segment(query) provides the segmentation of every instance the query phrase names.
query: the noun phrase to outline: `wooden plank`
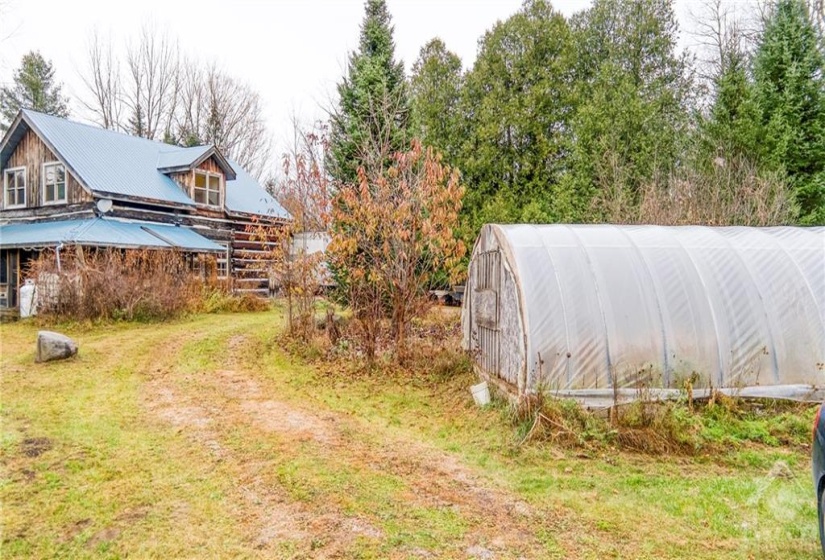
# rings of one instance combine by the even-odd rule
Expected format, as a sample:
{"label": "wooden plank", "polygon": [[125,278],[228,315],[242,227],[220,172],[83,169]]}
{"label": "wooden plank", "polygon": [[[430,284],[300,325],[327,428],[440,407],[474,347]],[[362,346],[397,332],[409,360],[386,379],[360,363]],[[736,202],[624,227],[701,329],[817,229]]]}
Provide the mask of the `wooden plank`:
{"label": "wooden plank", "polygon": [[[13,152],[4,170],[9,168],[26,167],[26,208],[35,208],[43,206],[42,195],[43,163],[59,161],[57,157],[36,134],[33,130],[28,130]],[[92,202],[92,197],[80,184],[71,172],[67,168],[66,172],[67,182],[66,187],[68,204],[87,202]],[[5,205],[5,196],[3,196],[0,205]],[[50,206],[64,206],[67,204],[56,204]],[[0,185],[3,185],[2,177],[0,177]]]}

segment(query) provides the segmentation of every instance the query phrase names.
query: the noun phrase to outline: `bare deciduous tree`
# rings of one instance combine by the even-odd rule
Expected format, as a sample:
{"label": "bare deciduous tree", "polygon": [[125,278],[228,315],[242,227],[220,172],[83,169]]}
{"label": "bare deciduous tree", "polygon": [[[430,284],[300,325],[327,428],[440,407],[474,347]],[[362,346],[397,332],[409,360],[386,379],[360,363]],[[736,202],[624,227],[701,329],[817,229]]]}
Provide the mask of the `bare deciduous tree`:
{"label": "bare deciduous tree", "polygon": [[325,154],[329,143],[328,126],[320,120],[310,127],[302,127],[296,116],[292,118],[293,131],[292,147],[282,156],[283,179],[275,183],[274,194],[284,208],[292,215],[294,220],[293,231],[299,233],[327,231],[329,224],[333,183],[325,168]]}
{"label": "bare deciduous tree", "polygon": [[193,146],[203,143],[201,125],[205,121],[208,107],[205,98],[205,89],[203,85],[205,80],[203,68],[195,62],[190,60],[184,60],[181,65],[179,74],[180,80],[179,95],[175,117],[175,130],[179,144],[187,146]]}
{"label": "bare deciduous tree", "polygon": [[122,110],[123,106],[119,63],[113,52],[111,40],[103,41],[96,30],[92,36],[88,46],[88,67],[87,74],[80,76],[92,96],[90,100],[80,99],[83,106],[94,115],[94,120],[106,129],[117,130],[122,129]]}
{"label": "bare deciduous tree", "polygon": [[327,272],[324,265],[324,253],[310,251],[306,242],[313,237],[325,235],[329,224],[331,204],[331,181],[324,167],[324,155],[328,142],[327,129],[321,122],[308,129],[303,129],[293,118],[293,144],[289,152],[284,154],[282,159],[284,178],[277,183],[276,192],[279,199],[292,215],[293,219],[284,230],[287,240],[293,240],[285,258],[275,259],[274,273],[287,302],[288,329],[290,334],[304,340],[309,340],[314,330],[315,295],[319,292]]}
{"label": "bare deciduous tree", "polygon": [[262,101],[259,94],[249,86],[224,73],[213,64],[204,68],[192,62],[187,62],[182,65],[180,76],[178,108],[175,119],[175,133],[179,142],[188,145],[210,143],[216,145],[220,151],[237,162],[256,178],[261,178],[270,162],[271,154],[271,143],[264,119]]}
{"label": "bare deciduous tree", "polygon": [[693,35],[696,39],[699,52],[699,77],[706,82],[711,82],[717,77],[724,73],[732,57],[742,57],[755,37],[756,31],[736,13],[735,6],[725,0],[704,0],[700,4],[699,12],[691,14],[694,26]]}
{"label": "bare deciduous tree", "polygon": [[137,43],[129,46],[126,59],[127,71],[127,78],[124,85],[124,100],[129,113],[128,129],[132,134],[151,139],[169,138],[171,134],[171,125],[177,100],[179,64],[179,51],[177,43],[164,33],[160,33],[151,25],[145,25],[142,29]]}
{"label": "bare deciduous tree", "polygon": [[825,51],[825,0],[808,0],[808,5],[810,13],[811,19],[817,31],[820,47]]}
{"label": "bare deciduous tree", "polygon": [[213,144],[225,155],[236,161],[253,176],[261,180],[271,164],[272,144],[266,125],[261,97],[251,87],[222,71],[214,64],[204,65],[192,60],[182,60],[176,41],[147,24],[142,29],[138,40],[128,46],[125,64],[121,65],[113,51],[111,41],[104,41],[95,33],[88,49],[88,69],[83,79],[90,96],[82,102],[95,121],[105,128],[124,131],[138,136],[187,146]]}

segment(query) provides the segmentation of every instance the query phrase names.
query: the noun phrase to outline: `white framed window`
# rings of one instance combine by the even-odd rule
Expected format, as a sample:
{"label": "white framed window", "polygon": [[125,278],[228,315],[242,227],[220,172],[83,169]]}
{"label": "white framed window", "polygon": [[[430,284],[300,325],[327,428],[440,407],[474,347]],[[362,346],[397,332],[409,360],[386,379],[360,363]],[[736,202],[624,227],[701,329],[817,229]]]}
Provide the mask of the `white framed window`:
{"label": "white framed window", "polygon": [[[225,250],[217,256],[217,260],[216,262],[217,268],[216,272],[218,280],[225,280],[228,278],[229,268],[229,251],[227,246]],[[225,244],[218,243],[223,246]]]}
{"label": "white framed window", "polygon": [[3,174],[4,178],[4,193],[3,200],[5,208],[26,207],[26,167],[18,167],[6,169]]}
{"label": "white framed window", "polygon": [[67,177],[64,165],[58,162],[49,162],[43,164],[42,185],[42,200],[44,205],[66,203],[67,201]]}
{"label": "white framed window", "polygon": [[195,203],[215,207],[221,207],[221,187],[222,177],[218,174],[200,170],[194,170],[194,176],[193,199]]}

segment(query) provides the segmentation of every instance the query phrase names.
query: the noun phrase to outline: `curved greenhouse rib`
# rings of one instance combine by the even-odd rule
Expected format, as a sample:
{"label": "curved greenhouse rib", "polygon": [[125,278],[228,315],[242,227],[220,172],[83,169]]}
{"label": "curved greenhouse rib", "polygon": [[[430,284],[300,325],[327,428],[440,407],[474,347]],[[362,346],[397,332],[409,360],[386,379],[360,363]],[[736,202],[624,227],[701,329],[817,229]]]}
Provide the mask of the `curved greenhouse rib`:
{"label": "curved greenhouse rib", "polygon": [[[819,309],[818,316],[820,320],[821,332],[825,332],[825,303],[818,298],[816,292],[810,283],[807,272],[802,267],[792,253],[786,247],[786,246],[774,237],[768,235],[771,239],[788,257],[800,273],[800,275],[811,296],[812,301]],[[823,247],[823,268],[825,268],[825,247]]]}
{"label": "curved greenhouse rib", "polygon": [[[799,273],[799,275],[808,291],[815,306],[819,308],[822,302],[820,302],[815,291],[811,285],[806,271],[802,268],[797,260],[787,249],[784,244],[780,243],[774,236],[769,235],[763,231],[758,232],[764,237],[768,239],[784,253]],[[820,308],[817,314],[820,326],[820,332],[825,333],[825,308]],[[825,245],[823,248],[823,266],[825,269]]]}
{"label": "curved greenhouse rib", "polygon": [[[541,235],[536,226],[533,227],[534,232],[541,242],[544,248],[551,266],[556,284],[562,311],[562,315],[564,327],[566,350],[565,354],[572,351],[570,337],[568,315],[567,308],[558,269],[555,264],[550,247],[547,243],[546,236]],[[571,361],[568,359],[565,366],[566,376],[566,382],[568,385],[572,382],[573,376],[571,370]]]}
{"label": "curved greenhouse rib", "polygon": [[670,373],[668,351],[669,346],[668,341],[668,336],[663,313],[662,296],[657,286],[657,282],[653,275],[646,257],[646,252],[642,250],[627,231],[614,225],[612,228],[625,238],[637,253],[643,265],[648,280],[653,290],[655,305],[660,324],[660,330],[662,338],[663,362],[663,373],[665,381],[665,386],[670,386]]}
{"label": "curved greenhouse rib", "polygon": [[685,246],[677,233],[669,229],[661,228],[669,234],[674,241],[682,250],[687,257],[702,285],[705,297],[711,317],[714,329],[717,352],[717,372],[719,384],[723,384],[724,380],[724,370],[722,352],[719,338],[720,334],[717,312],[711,298],[706,280],[695,260],[690,252]]}
{"label": "curved greenhouse rib", "polygon": [[592,279],[602,323],[604,338],[607,369],[607,380],[609,385],[613,387],[612,371],[612,367],[609,330],[607,324],[605,313],[605,306],[601,292],[599,288],[598,279],[589,254],[585,245],[576,231],[576,229],[568,225],[566,227],[574,237],[578,246],[581,250],[583,254]]}
{"label": "curved greenhouse rib", "polygon": [[726,244],[747,273],[747,276],[755,290],[758,297],[766,331],[768,336],[768,342],[770,349],[771,364],[773,368],[774,378],[778,383],[780,377],[777,359],[777,347],[774,334],[771,327],[771,321],[767,313],[767,308],[764,296],[757,280],[757,276],[748,264],[747,260],[742,257],[741,252],[741,248],[737,243],[736,247],[727,236],[723,235],[717,230],[711,230],[714,234]]}

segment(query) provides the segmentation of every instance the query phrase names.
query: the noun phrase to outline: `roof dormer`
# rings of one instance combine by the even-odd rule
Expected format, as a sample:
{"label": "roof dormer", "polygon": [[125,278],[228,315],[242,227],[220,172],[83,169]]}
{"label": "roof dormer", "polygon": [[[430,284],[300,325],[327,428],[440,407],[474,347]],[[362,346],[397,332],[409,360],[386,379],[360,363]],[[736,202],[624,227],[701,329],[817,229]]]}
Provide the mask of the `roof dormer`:
{"label": "roof dormer", "polygon": [[218,151],[216,147],[207,145],[184,148],[175,147],[170,145],[168,150],[161,151],[158,156],[157,169],[164,174],[179,173],[193,170],[209,159],[213,159],[221,170],[226,180],[233,180],[237,177],[235,171],[223,155]]}

